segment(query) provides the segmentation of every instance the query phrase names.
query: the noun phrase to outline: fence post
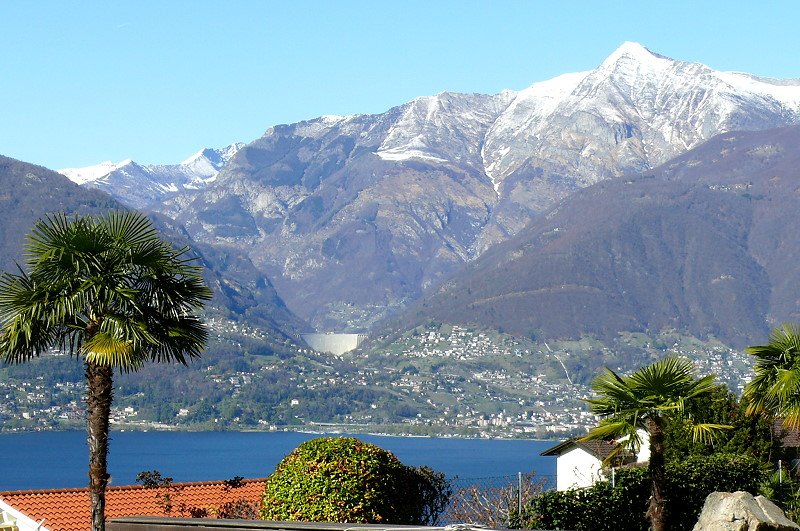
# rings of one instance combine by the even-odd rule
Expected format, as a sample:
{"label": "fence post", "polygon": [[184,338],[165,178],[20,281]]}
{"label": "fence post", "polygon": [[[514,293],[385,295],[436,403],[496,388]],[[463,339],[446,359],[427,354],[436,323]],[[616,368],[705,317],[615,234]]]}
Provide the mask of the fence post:
{"label": "fence post", "polygon": [[521,522],[522,512],[522,506],[523,502],[522,497],[522,473],[518,471],[518,516]]}
{"label": "fence post", "polygon": [[611,469],[611,476],[612,488],[615,488],[615,467],[612,466]]}
{"label": "fence post", "polygon": [[782,462],[779,458],[778,462],[779,480],[779,484],[782,484]]}

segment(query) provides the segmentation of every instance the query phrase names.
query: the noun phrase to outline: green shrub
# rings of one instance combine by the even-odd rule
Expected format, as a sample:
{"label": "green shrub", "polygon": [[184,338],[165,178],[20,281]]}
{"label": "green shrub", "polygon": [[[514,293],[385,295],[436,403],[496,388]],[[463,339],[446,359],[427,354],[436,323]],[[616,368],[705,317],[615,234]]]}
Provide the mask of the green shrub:
{"label": "green shrub", "polygon": [[443,475],[426,467],[416,468],[403,465],[392,453],[354,438],[331,438],[313,439],[302,444],[280,462],[274,473],[268,477],[260,515],[262,519],[271,520],[311,521],[353,523],[380,523],[433,525],[447,504],[451,490]]}
{"label": "green shrub", "polygon": [[670,501],[667,507],[668,518],[677,525],[676,529],[692,529],[698,518],[707,497],[711,492],[719,491],[726,492],[745,491],[755,494],[759,492],[759,487],[766,477],[762,464],[755,458],[744,455],[718,453],[706,456],[696,455],[679,462],[667,464],[668,497]]}
{"label": "green shrub", "polygon": [[[550,529],[572,529],[578,531],[608,530],[633,531],[647,531],[649,524],[645,517],[650,493],[650,485],[647,468],[620,469],[616,473],[616,485],[613,489],[609,481],[599,482],[589,488],[566,491],[548,491],[532,501],[528,507],[523,527]],[[733,454],[713,454],[709,456],[691,456],[683,461],[668,463],[666,473],[667,478],[666,495],[668,501],[667,512],[671,530],[690,530],[694,526],[707,496],[714,491],[734,492],[740,490],[757,493],[759,486],[765,479],[765,474],[759,461],[753,457]]]}
{"label": "green shrub", "polygon": [[800,521],[800,480],[794,478],[787,470],[782,473],[775,471],[768,476],[760,486],[759,493],[772,501],[781,508],[789,519],[796,522]]}
{"label": "green shrub", "polygon": [[647,531],[649,524],[644,515],[650,495],[650,482],[645,468],[619,469],[615,475],[615,487],[608,481],[599,482],[588,488],[563,491],[548,491],[533,500],[529,506],[523,524],[523,528],[560,529],[568,529],[578,531]]}

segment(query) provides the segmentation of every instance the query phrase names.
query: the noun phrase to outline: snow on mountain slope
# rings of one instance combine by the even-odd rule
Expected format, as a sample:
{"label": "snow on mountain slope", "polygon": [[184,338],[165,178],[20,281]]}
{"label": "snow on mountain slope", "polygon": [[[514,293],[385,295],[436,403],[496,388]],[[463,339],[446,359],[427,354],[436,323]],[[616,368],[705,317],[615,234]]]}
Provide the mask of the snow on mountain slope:
{"label": "snow on mountain slope", "polygon": [[[363,328],[415,299],[492,246],[522,231],[531,221],[580,188],[630,172],[646,171],[718,134],[729,131],[767,129],[800,122],[800,83],[794,80],[774,81],[744,74],[718,72],[702,64],[678,61],[655,53],[636,43],[624,43],[593,70],[560,76],[517,92],[505,91],[495,95],[445,93],[417,99],[375,115],[325,116],[293,124],[277,125],[239,151],[217,176],[182,180],[172,175],[120,192],[135,169],[114,172],[104,184],[126,198],[150,186],[148,202],[183,224],[201,242],[223,241],[241,249],[274,280],[279,291],[292,309],[321,328]],[[185,162],[204,167],[207,155]]]}
{"label": "snow on mountain slope", "polygon": [[569,174],[582,186],[629,171],[635,171],[653,167],[719,133],[735,129],[759,129],[796,122],[800,108],[800,82],[775,82],[741,74],[717,72],[702,64],[677,61],[654,53],[639,44],[627,42],[614,51],[598,68],[590,72],[567,75],[534,85],[521,92],[494,124],[485,138],[484,151],[487,171],[499,182],[524,166],[543,167],[557,163],[560,171]]}
{"label": "snow on mountain slope", "polygon": [[[508,197],[514,189],[523,195],[537,194],[541,200],[534,200],[537,211],[574,189],[630,171],[640,171],[659,164],[721,132],[738,129],[762,129],[796,122],[800,113],[800,80],[768,80],[747,74],[719,72],[701,64],[678,61],[653,52],[638,43],[626,42],[613,52],[595,70],[561,75],[517,92],[506,91],[493,95],[447,93],[420,98],[372,119],[391,123],[375,154],[387,161],[426,160],[433,164],[468,165],[480,170],[488,178],[499,198]],[[514,180],[505,194],[501,191],[507,178]],[[563,181],[559,186],[547,182],[552,180]],[[521,190],[519,180],[527,181]]]}
{"label": "snow on mountain slope", "polygon": [[482,150],[482,158],[486,173],[491,177],[497,188],[501,177],[511,172],[520,164],[512,152],[515,144],[531,142],[530,131],[549,116],[588,74],[588,71],[562,75],[547,81],[536,83],[516,94],[512,101],[495,121],[487,133]]}
{"label": "snow on mountain slope", "polygon": [[127,159],[118,163],[114,163],[110,161],[106,161],[93,166],[78,168],[66,168],[57,171],[77,184],[84,185],[93,182],[126,165],[133,161]]}
{"label": "snow on mountain slope", "polygon": [[194,190],[201,189],[214,180],[221,169],[225,166],[244,144],[236,143],[221,149],[203,149],[179,164],[169,165],[140,165],[128,159],[116,164],[109,162],[83,168],[72,168],[57,170],[62,174],[78,184],[103,190],[122,202],[134,208],[145,208],[183,190]]}
{"label": "snow on mountain slope", "polygon": [[435,96],[418,98],[403,107],[403,111],[399,119],[394,123],[376,153],[383,160],[399,161],[411,159],[426,159],[436,162],[448,162],[469,164],[475,166],[482,166],[480,143],[475,140],[482,138],[504,107],[508,105],[513,93],[504,92],[496,96],[450,93],[445,92]]}

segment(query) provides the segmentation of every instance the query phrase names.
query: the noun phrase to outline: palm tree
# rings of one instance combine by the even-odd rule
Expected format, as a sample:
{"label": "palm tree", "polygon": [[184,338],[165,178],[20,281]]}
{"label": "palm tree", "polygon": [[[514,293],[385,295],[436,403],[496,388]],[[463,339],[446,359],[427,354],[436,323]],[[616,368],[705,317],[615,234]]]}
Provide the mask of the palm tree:
{"label": "palm tree", "polygon": [[747,347],[746,352],[756,358],[754,379],[745,387],[743,397],[747,403],[747,415],[767,415],[768,417],[782,419],[784,428],[793,429],[800,429],[800,326],[786,323],[772,331],[767,345]]}
{"label": "palm tree", "polygon": [[27,240],[25,264],[28,271],[19,270],[19,274],[1,273],[0,281],[0,355],[7,363],[23,363],[55,346],[83,359],[87,381],[87,425],[89,452],[89,488],[91,500],[93,531],[104,530],[105,490],[108,482],[107,465],[109,418],[113,389],[113,371],[136,371],[146,361],[187,363],[188,359],[199,357],[208,334],[196,314],[212,295],[201,278],[201,271],[186,254],[188,249],[175,249],[161,239],[147,218],[133,212],[112,212],[103,217],[68,217],[64,214],[53,215],[37,222]]}
{"label": "palm tree", "polygon": [[[592,412],[605,418],[583,440],[601,439],[605,440],[622,438],[614,453],[605,460],[610,463],[621,451],[630,450],[637,454],[643,441],[639,430],[648,433],[650,448],[649,473],[651,480],[651,496],[647,513],[653,531],[663,531],[668,528],[665,516],[665,495],[664,426],[668,417],[688,417],[685,407],[687,400],[710,393],[714,389],[713,376],[696,379],[693,374],[693,365],[689,360],[673,357],[668,357],[642,368],[627,376],[620,376],[608,368],[594,380],[592,387],[597,396],[587,400]],[[694,440],[707,442],[711,440],[717,430],[731,428],[727,425],[690,422]]]}

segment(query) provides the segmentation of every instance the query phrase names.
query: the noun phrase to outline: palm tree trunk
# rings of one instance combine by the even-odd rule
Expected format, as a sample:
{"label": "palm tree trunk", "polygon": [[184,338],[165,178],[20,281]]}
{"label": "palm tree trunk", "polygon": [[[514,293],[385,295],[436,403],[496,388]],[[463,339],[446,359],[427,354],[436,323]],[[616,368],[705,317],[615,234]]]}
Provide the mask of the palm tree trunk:
{"label": "palm tree trunk", "polygon": [[105,531],[105,493],[109,477],[107,470],[107,464],[109,421],[113,392],[113,368],[88,362],[85,365],[87,381],[87,427],[89,454],[89,490],[91,505],[93,531]]}
{"label": "palm tree trunk", "polygon": [[663,422],[660,417],[649,417],[648,422],[648,428],[650,440],[650,451],[649,472],[652,484],[651,497],[646,515],[650,521],[652,531],[667,531],[667,525],[665,514],[665,489],[666,479],[664,453],[664,439]]}

